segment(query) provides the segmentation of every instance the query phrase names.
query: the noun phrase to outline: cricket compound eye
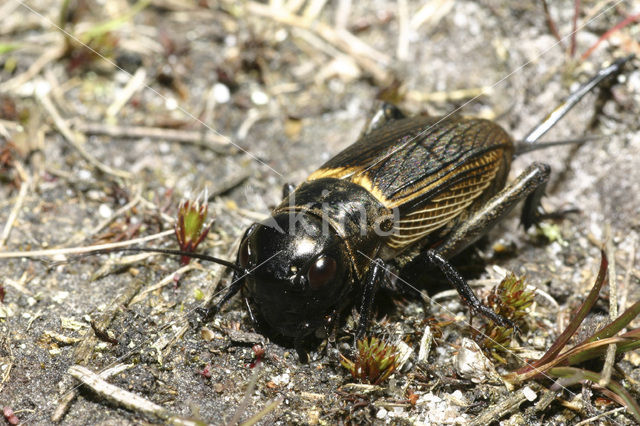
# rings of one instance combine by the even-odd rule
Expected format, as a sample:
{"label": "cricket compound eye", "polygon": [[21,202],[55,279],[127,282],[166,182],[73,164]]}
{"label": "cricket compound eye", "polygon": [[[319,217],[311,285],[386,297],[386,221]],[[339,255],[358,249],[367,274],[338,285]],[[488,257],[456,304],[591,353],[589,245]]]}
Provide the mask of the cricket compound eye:
{"label": "cricket compound eye", "polygon": [[337,270],[337,263],[335,259],[326,255],[322,255],[316,259],[309,269],[307,276],[309,284],[312,290],[321,290],[326,284],[330,282],[335,278]]}

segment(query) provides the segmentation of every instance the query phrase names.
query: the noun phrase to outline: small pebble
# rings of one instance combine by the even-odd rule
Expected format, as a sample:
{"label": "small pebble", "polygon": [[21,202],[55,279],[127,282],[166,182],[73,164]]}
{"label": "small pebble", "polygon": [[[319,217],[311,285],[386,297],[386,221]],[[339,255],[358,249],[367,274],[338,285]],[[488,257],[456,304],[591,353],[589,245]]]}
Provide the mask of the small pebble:
{"label": "small pebble", "polygon": [[178,103],[176,99],[174,98],[167,98],[165,102],[165,107],[170,111],[174,110],[178,107]]}
{"label": "small pebble", "polygon": [[213,96],[217,104],[222,104],[227,103],[230,99],[230,92],[229,88],[225,85],[221,83],[216,83],[213,87]]}
{"label": "small pebble", "polygon": [[537,396],[536,392],[533,390],[528,386],[527,386],[522,390],[523,394],[528,401],[532,402],[536,400]]}
{"label": "small pebble", "polygon": [[256,105],[265,105],[268,103],[269,99],[268,95],[265,92],[261,91],[256,91],[252,92],[251,97],[252,102]]}
{"label": "small pebble", "polygon": [[272,377],[271,381],[276,385],[279,386],[286,385],[290,382],[290,377],[289,373],[283,373],[283,374]]}
{"label": "small pebble", "polygon": [[111,217],[113,213],[112,209],[106,204],[101,204],[99,207],[98,212],[101,217],[106,219]]}

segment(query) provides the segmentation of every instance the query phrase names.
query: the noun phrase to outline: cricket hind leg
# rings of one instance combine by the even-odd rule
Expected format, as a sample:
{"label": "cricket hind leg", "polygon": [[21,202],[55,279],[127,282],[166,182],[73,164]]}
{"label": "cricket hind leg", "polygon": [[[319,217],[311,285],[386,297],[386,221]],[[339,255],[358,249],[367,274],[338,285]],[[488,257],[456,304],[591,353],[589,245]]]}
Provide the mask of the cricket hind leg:
{"label": "cricket hind leg", "polygon": [[287,182],[283,184],[282,191],[282,198],[283,200],[287,198],[289,195],[295,191],[295,185],[289,182]]}
{"label": "cricket hind leg", "polygon": [[[403,267],[414,271],[416,267],[437,267],[445,276],[447,280],[457,291],[464,303],[468,305],[473,313],[480,314],[502,326],[516,328],[513,322],[497,314],[479,300],[464,278],[447,260],[475,242],[488,232],[490,228],[505,217],[519,201],[526,199],[526,207],[530,209],[537,209],[537,204],[544,191],[544,187],[549,178],[550,170],[548,165],[540,163],[533,163],[519,175],[516,179],[495,195],[455,229],[436,247],[422,252]],[[537,210],[522,212],[527,219],[533,221],[537,218]]]}
{"label": "cricket hind leg", "polygon": [[382,127],[392,121],[407,117],[397,106],[383,101],[377,101],[361,133],[359,139]]}
{"label": "cricket hind leg", "polygon": [[509,183],[448,235],[435,249],[436,253],[447,259],[455,255],[472,244],[489,231],[493,226],[504,218],[515,206],[519,202],[525,199],[525,209],[522,214],[522,218],[530,224],[535,223],[542,216],[539,212],[539,201],[544,192],[544,188],[549,179],[550,167],[543,163],[536,162],[527,167],[514,181]]}

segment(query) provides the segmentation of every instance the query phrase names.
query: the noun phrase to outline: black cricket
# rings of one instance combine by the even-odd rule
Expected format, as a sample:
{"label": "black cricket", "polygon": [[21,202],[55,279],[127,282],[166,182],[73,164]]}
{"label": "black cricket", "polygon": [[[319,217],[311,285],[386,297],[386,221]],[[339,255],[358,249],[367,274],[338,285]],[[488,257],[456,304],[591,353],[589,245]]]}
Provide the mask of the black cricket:
{"label": "black cricket", "polygon": [[[410,266],[438,267],[472,311],[506,327],[515,326],[483,304],[448,260],[482,236],[520,201],[525,200],[520,222],[527,228],[539,221],[543,213],[538,205],[551,171],[547,164],[533,163],[512,182],[506,183],[512,159],[518,154],[558,143],[533,144],[586,94],[608,77],[619,72],[630,57],[618,60],[602,70],[570,96],[520,143],[515,143],[499,125],[488,120],[456,116],[438,117],[419,116],[407,117],[396,107],[385,104],[374,114],[359,140],[328,161],[298,186],[284,185],[284,200],[272,212],[269,220],[251,225],[243,235],[235,263],[197,253],[190,256],[226,265],[234,270],[232,282],[223,297],[205,313],[205,318],[212,318],[230,298],[241,291],[252,321],[263,330],[291,341],[303,359],[303,341],[317,331],[325,331],[334,326],[339,315],[356,304],[360,315],[355,337],[362,337],[368,328],[375,296],[390,270]],[[177,254],[172,250],[139,249]],[[397,260],[400,256],[404,259],[401,266]]]}

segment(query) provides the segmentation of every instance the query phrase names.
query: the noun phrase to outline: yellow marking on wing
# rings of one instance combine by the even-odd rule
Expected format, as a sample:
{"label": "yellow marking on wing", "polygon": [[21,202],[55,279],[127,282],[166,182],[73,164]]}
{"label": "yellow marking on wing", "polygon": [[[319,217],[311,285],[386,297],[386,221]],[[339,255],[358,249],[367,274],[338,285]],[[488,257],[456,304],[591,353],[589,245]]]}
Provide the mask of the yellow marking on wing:
{"label": "yellow marking on wing", "polygon": [[317,170],[310,175],[307,179],[307,181],[311,181],[323,178],[331,178],[342,179],[351,175],[357,172],[362,169],[359,167],[339,167],[335,168],[322,168]]}
{"label": "yellow marking on wing", "polygon": [[386,244],[395,249],[406,247],[447,225],[459,215],[477,199],[489,186],[494,179],[500,167],[503,149],[495,149],[484,154],[461,166],[452,164],[438,171],[437,176],[426,176],[415,184],[406,188],[390,197],[386,196],[375,184],[361,166],[349,167],[321,168],[310,175],[306,180],[311,181],[324,178],[346,179],[363,187],[387,208],[398,208],[407,203],[417,200],[423,195],[445,185],[458,177],[463,176],[462,180],[436,195],[418,210],[406,213],[401,219],[394,230],[395,234],[389,238]]}
{"label": "yellow marking on wing", "polygon": [[[391,236],[387,243],[391,248],[398,249],[410,245],[449,223],[459,215],[482,194],[494,179],[499,168],[497,164],[488,161],[484,158],[465,166],[463,170],[476,169],[473,174],[432,198],[425,207],[406,214],[399,222],[395,229],[395,234]],[[449,175],[442,179],[452,179]],[[458,167],[456,174],[462,169]]]}

